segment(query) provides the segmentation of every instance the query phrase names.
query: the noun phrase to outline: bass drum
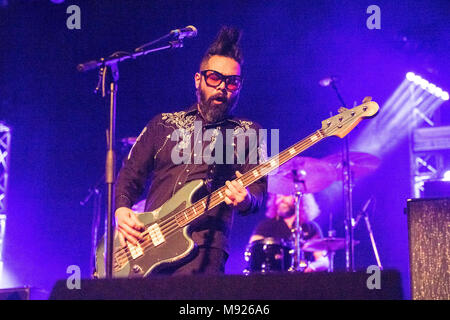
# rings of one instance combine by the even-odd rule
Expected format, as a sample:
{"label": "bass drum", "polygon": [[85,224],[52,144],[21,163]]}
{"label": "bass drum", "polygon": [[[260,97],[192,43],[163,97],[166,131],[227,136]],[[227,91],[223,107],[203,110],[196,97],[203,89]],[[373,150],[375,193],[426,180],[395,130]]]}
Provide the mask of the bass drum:
{"label": "bass drum", "polygon": [[271,238],[265,238],[253,242],[248,245],[246,249],[244,258],[247,263],[247,267],[244,271],[244,274],[278,272],[287,272],[292,265],[293,261],[293,248],[292,243],[288,241],[278,240]]}

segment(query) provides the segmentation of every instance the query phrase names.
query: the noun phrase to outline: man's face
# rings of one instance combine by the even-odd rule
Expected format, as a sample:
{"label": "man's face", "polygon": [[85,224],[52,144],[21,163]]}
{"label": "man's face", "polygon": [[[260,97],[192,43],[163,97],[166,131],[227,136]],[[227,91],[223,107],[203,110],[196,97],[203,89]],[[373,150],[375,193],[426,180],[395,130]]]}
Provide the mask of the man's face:
{"label": "man's face", "polygon": [[[208,86],[204,77],[199,73],[195,73],[195,83],[197,94],[197,98],[201,112],[206,121],[211,123],[219,121],[225,118],[233,110],[237,103],[239,95],[239,90],[235,90],[233,91],[226,88],[225,80],[216,87]],[[225,76],[234,75],[240,75],[241,71],[240,64],[232,58],[215,55],[209,59],[206,66],[203,66],[201,71],[206,70],[214,70]]]}
{"label": "man's face", "polygon": [[[295,200],[294,196],[290,195],[289,196],[278,194],[277,193],[275,202],[276,206],[277,214],[280,218],[285,219],[291,217],[295,214]],[[299,207],[300,211],[299,213],[300,223],[303,223],[309,220],[305,210],[304,206],[303,201]]]}
{"label": "man's face", "polygon": [[282,218],[287,218],[291,216],[295,213],[295,206],[294,197],[289,195],[289,196],[282,195],[277,193],[276,197],[275,202],[277,213],[278,216]]}

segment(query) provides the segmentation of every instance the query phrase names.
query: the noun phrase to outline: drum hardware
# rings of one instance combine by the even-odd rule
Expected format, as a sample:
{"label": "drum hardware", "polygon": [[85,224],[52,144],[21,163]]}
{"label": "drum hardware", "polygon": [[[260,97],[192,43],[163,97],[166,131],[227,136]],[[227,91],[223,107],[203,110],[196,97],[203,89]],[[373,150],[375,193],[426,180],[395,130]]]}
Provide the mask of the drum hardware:
{"label": "drum hardware", "polygon": [[293,233],[294,245],[290,255],[293,255],[292,263],[288,270],[291,272],[302,272],[306,269],[307,265],[302,248],[304,241],[303,232],[300,222],[300,207],[302,203],[304,193],[313,193],[318,192],[328,187],[332,182],[336,180],[336,171],[328,162],[308,157],[295,157],[280,167],[277,173],[269,177],[268,192],[286,195],[293,195],[295,202],[295,226],[292,230]]}
{"label": "drum hardware", "polygon": [[[294,241],[289,250],[282,251],[285,262],[287,254],[291,262],[290,266],[286,271],[286,265],[282,268],[276,266],[275,271],[303,272],[308,265],[304,257],[304,252],[325,251],[330,260],[328,271],[334,272],[334,258],[336,251],[346,248],[347,269],[353,266],[353,247],[360,242],[353,239],[352,233],[349,240],[350,232],[346,230],[346,238],[335,238],[336,232],[332,227],[332,215],[330,211],[328,238],[305,241],[300,223],[300,207],[304,193],[315,193],[327,188],[333,181],[345,180],[346,172],[343,165],[341,154],[334,154],[319,160],[307,157],[296,157],[281,166],[276,174],[269,177],[268,184],[268,192],[276,194],[293,195],[295,200],[295,226],[292,230]],[[380,159],[370,154],[359,152],[351,152],[349,156],[349,167],[351,171],[351,178],[360,178],[369,174],[377,169],[380,163]],[[264,273],[274,271],[273,262],[269,263],[270,259],[260,264],[259,270],[244,269],[245,274],[257,271]],[[255,257],[249,251],[251,247],[247,247],[245,255],[246,262],[250,262]],[[352,218],[352,230],[356,226],[355,219]],[[347,247],[350,242],[353,244],[350,253]],[[374,246],[374,251],[379,263],[379,258]],[[360,218],[358,215],[356,222]]]}
{"label": "drum hardware", "polygon": [[[368,175],[373,172],[378,168],[381,163],[381,159],[371,154],[360,152],[350,152],[349,156],[350,160],[350,167],[352,178],[355,179],[363,177]],[[320,160],[327,162],[334,168],[335,172],[336,180],[341,180],[343,175],[343,171],[342,156],[340,153],[337,153],[323,158]]]}
{"label": "drum hardware", "polygon": [[[306,252],[327,251],[327,255],[329,256],[330,261],[328,269],[329,273],[334,271],[334,256],[336,251],[340,250],[344,248],[346,239],[344,238],[326,237],[328,238],[314,239],[310,240],[306,242],[303,246],[302,250]],[[355,240],[353,242],[355,246],[359,241]]]}
{"label": "drum hardware", "polygon": [[294,251],[295,257],[293,265],[290,270],[291,271],[303,272],[306,267],[302,262],[304,259],[304,254],[302,248],[301,242],[303,238],[303,230],[300,223],[300,206],[302,202],[303,193],[301,192],[301,188],[306,189],[305,181],[300,178],[297,174],[297,170],[293,169],[292,171],[294,179],[293,180],[296,191],[295,196],[295,216],[296,214],[295,223],[295,228],[293,234],[294,234],[295,244]]}
{"label": "drum hardware", "polygon": [[295,179],[299,179],[301,182],[300,191],[303,193],[315,193],[323,190],[329,186],[332,182],[336,181],[336,168],[329,162],[323,160],[307,157],[301,157],[297,156],[279,167],[277,173],[269,176],[268,185],[268,192],[270,193],[288,195],[295,195],[297,191]]}
{"label": "drum hardware", "polygon": [[328,162],[308,157],[295,157],[280,167],[278,173],[269,177],[268,191],[276,194],[293,195],[295,200],[295,227],[293,228],[294,248],[294,256],[293,263],[289,269],[292,272],[303,272],[307,265],[302,248],[304,242],[303,237],[303,231],[300,222],[300,207],[302,203],[304,193],[313,193],[321,191],[330,185],[336,178],[336,171]]}
{"label": "drum hardware", "polygon": [[[371,241],[372,247],[376,261],[378,266],[381,270],[383,269],[377,248],[375,241],[375,240],[371,226],[368,213],[369,211],[369,206],[371,202],[375,202],[375,199],[372,195],[366,202],[360,213],[357,216],[353,225],[353,228],[357,228],[356,227],[361,217],[364,217],[365,222],[368,233]],[[372,211],[375,205],[375,204],[370,207]]]}
{"label": "drum hardware", "polygon": [[245,253],[245,260],[248,264],[247,268],[242,272],[246,275],[253,273],[265,273],[282,272],[287,271],[292,264],[292,245],[289,241],[279,240],[272,238],[266,238],[254,241],[247,246]]}
{"label": "drum hardware", "polygon": [[[346,149],[346,154],[343,155],[338,153],[322,158],[322,160],[329,163],[334,169],[336,173],[336,180],[343,180],[343,185],[346,204],[346,221],[345,225],[347,242],[346,251],[347,271],[353,271],[354,265],[354,258],[353,249],[355,244],[355,240],[353,240],[353,230],[355,227],[355,221],[352,216],[352,189],[354,180],[368,175],[373,172],[379,167],[381,160],[377,157],[368,153],[358,152],[350,152]],[[374,245],[374,240],[372,243],[377,261],[379,262],[378,254]],[[330,254],[330,266],[333,267],[331,261],[334,256],[334,252]],[[355,219],[359,220],[361,216],[360,215]],[[353,246],[349,244],[353,242]],[[330,218],[330,225],[331,223],[331,216]]]}

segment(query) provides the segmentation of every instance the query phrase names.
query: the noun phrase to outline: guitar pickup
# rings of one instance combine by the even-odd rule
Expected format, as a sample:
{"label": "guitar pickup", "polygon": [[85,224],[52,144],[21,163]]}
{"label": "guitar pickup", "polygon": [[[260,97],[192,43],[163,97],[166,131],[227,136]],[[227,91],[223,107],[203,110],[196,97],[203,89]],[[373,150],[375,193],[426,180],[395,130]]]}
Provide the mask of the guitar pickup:
{"label": "guitar pickup", "polygon": [[155,247],[165,242],[165,239],[160,229],[158,224],[155,223],[148,227],[149,235]]}
{"label": "guitar pickup", "polygon": [[133,259],[135,259],[143,255],[143,250],[142,248],[139,244],[135,245],[131,244],[133,243],[127,242],[127,245],[130,253]]}

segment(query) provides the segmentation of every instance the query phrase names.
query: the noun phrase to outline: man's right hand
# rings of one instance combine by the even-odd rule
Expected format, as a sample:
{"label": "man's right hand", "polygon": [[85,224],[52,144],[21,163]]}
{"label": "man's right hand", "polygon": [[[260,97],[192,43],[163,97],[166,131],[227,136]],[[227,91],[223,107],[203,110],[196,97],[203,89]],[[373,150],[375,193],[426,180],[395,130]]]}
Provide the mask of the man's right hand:
{"label": "man's right hand", "polygon": [[119,207],[115,212],[116,223],[116,227],[118,234],[119,239],[122,246],[126,246],[126,241],[128,241],[135,245],[138,243],[138,240],[142,239],[141,233],[144,229],[144,224],[138,220],[135,212],[128,208],[124,207]]}

